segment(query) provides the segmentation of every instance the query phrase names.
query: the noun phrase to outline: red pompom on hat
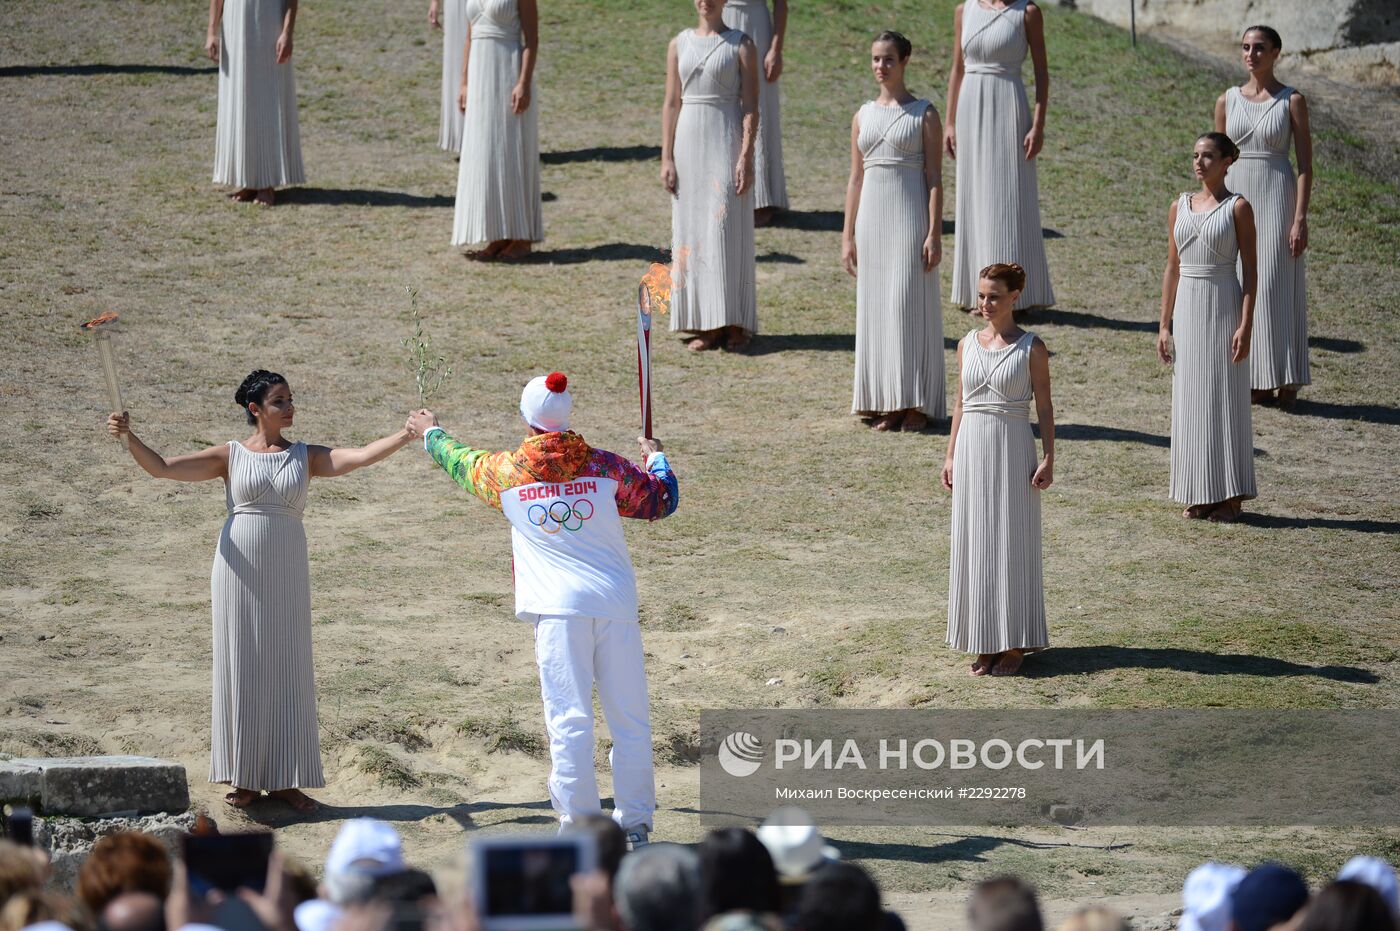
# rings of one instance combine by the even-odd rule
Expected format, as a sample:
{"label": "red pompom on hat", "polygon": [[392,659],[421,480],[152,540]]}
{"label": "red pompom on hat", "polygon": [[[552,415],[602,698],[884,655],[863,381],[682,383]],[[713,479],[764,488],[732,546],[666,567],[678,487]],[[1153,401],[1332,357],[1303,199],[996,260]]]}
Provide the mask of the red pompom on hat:
{"label": "red pompom on hat", "polygon": [[556,393],[561,393],[566,390],[568,383],[567,377],[561,372],[556,371],[549,374],[545,380],[545,385],[549,391]]}

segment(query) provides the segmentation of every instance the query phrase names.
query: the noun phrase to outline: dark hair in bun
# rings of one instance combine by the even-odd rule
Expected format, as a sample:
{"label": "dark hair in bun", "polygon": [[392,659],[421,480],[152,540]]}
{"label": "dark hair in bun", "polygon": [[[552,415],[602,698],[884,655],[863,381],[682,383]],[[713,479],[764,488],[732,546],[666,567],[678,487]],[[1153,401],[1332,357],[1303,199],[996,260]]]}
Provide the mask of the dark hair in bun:
{"label": "dark hair in bun", "polygon": [[260,369],[254,371],[247,376],[235,393],[235,403],[244,410],[249,424],[256,424],[256,419],[248,406],[253,403],[261,404],[270,390],[277,385],[287,385],[287,380],[280,374]]}
{"label": "dark hair in bun", "polygon": [[886,30],[876,36],[872,42],[876,43],[887,42],[894,44],[900,60],[906,60],[912,55],[912,42],[898,31]]}
{"label": "dark hair in bun", "polygon": [[1282,50],[1282,42],[1280,34],[1270,26],[1264,25],[1253,25],[1246,27],[1242,34],[1242,37],[1251,32],[1258,32],[1267,38],[1276,50]]}
{"label": "dark hair in bun", "polygon": [[1196,141],[1208,140],[1213,144],[1220,155],[1233,161],[1238,159],[1240,152],[1239,148],[1229,136],[1221,132],[1213,131],[1199,135]]}
{"label": "dark hair in bun", "polygon": [[995,263],[982,268],[978,278],[999,281],[1004,284],[1009,291],[1020,291],[1024,289],[1026,278],[1026,274],[1023,267],[1015,263]]}

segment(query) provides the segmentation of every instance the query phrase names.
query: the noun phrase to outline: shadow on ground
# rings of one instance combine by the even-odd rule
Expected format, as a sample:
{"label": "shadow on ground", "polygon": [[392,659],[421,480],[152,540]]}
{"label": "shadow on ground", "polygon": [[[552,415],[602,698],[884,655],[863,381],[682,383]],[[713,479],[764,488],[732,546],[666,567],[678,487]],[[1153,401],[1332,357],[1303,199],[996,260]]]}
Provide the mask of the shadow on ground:
{"label": "shadow on ground", "polygon": [[660,146],[636,145],[621,147],[595,147],[554,152],[541,153],[540,157],[543,164],[550,165],[600,161],[605,162],[645,161],[659,158],[661,153]]}
{"label": "shadow on ground", "polygon": [[[826,830],[826,839],[838,848],[843,860],[879,860],[927,864],[953,862],[979,863],[987,861],[985,855],[1003,846],[1017,847],[1029,850],[1044,850],[1087,846],[1065,842],[1036,842],[1009,837],[944,835],[955,838],[947,842],[925,845],[894,843],[876,843],[841,839],[839,826]],[[1131,848],[1132,844],[1120,843],[1106,846],[1092,845],[1094,850],[1119,850]]]}
{"label": "shadow on ground", "polygon": [[1031,678],[1126,669],[1159,669],[1213,675],[1247,675],[1267,677],[1310,676],[1339,682],[1373,684],[1381,681],[1375,673],[1358,667],[1334,665],[1315,666],[1250,654],[1226,654],[1175,648],[1151,648],[1102,645],[1048,649],[1023,666],[1023,674]]}
{"label": "shadow on ground", "polygon": [[454,207],[456,198],[451,195],[417,195],[403,192],[369,189],[348,189],[305,187],[290,187],[277,193],[278,204],[428,208]]}
{"label": "shadow on ground", "polygon": [[1156,334],[1159,323],[1152,321],[1120,320],[1080,311],[1052,308],[1028,313],[1024,320],[1031,325],[1047,324],[1080,328],[1099,328],[1150,333]]}
{"label": "shadow on ground", "polygon": [[1274,529],[1335,529],[1366,533],[1400,534],[1400,522],[1347,518],[1309,518],[1268,515],[1245,511],[1239,518],[1238,523],[1250,526]]}
{"label": "shadow on ground", "polygon": [[1355,420],[1392,425],[1400,425],[1400,408],[1374,404],[1342,404],[1299,398],[1291,414],[1342,420]]}
{"label": "shadow on ground", "polygon": [[[515,264],[529,263],[567,265],[598,261],[640,261],[666,264],[670,262],[670,251],[655,246],[627,243],[608,243],[585,247],[571,247],[533,251],[527,258],[520,260]],[[770,252],[756,256],[757,263],[796,264],[805,264],[805,260],[788,253]]]}
{"label": "shadow on ground", "polygon": [[159,74],[181,76],[216,74],[219,66],[212,64],[201,66],[148,65],[144,64],[86,64],[0,67],[0,78],[40,76],[86,76],[140,74]]}

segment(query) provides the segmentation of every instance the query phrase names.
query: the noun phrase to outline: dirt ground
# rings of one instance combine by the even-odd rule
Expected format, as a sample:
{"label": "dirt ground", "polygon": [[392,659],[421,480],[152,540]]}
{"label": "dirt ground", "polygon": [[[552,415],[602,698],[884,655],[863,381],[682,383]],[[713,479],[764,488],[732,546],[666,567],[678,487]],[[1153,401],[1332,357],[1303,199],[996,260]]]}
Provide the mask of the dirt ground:
{"label": "dirt ground", "polygon": [[[411,448],[348,478],[313,483],[308,513],[319,714],[328,781],[320,815],[301,821],[268,802],[245,816],[226,810],[206,776],[210,706],[209,565],[224,509],[221,487],[153,482],[99,432],[105,409],[101,372],[76,324],[110,307],[123,315],[117,354],[136,433],[168,454],[246,435],[232,392],[252,367],[284,372],[297,393],[299,439],[349,446],[395,430],[416,401],[400,341],[409,332],[404,285],[419,288],[429,330],[457,371],[433,406],[458,438],[498,449],[518,443],[517,392],[527,376],[559,367],[572,377],[578,429],[595,445],[631,453],[636,431],[633,337],[634,282],[669,243],[669,204],[657,181],[658,111],[665,39],[690,23],[686,3],[559,1],[547,6],[538,76],[547,238],[533,264],[473,265],[448,245],[457,164],[435,148],[440,41],[416,4],[304,5],[295,56],[308,183],[271,211],[231,205],[210,186],[216,74],[199,55],[204,12],[174,1],[51,4],[10,0],[0,41],[0,312],[6,337],[0,353],[0,753],[144,753],[184,763],[194,799],[226,829],[270,824],[284,848],[318,867],[343,818],[382,816],[403,830],[409,857],[451,878],[466,834],[551,824],[530,630],[512,619],[508,528]],[[951,3],[831,3],[795,8],[782,93],[792,213],[757,236],[761,334],[751,355],[690,354],[664,336],[655,351],[657,428],[680,474],[682,507],[672,519],[627,530],[639,576],[659,764],[659,837],[699,839],[694,733],[702,707],[1395,707],[1400,696],[1395,583],[1400,557],[1395,457],[1400,431],[1396,256],[1400,251],[1400,190],[1370,163],[1393,155],[1396,139],[1323,112],[1309,270],[1313,381],[1296,413],[1255,412],[1260,496],[1238,527],[1187,525],[1166,498],[1171,375],[1153,355],[1167,204],[1190,184],[1188,153],[1225,78],[1195,61],[1068,11],[1047,8],[1053,105],[1039,177],[1058,306],[1026,322],[1050,345],[1058,430],[1056,484],[1044,497],[1045,582],[1053,645],[1013,681],[970,680],[964,658],[943,648],[949,501],[936,483],[947,431],[878,436],[849,416],[855,286],[837,264],[850,113],[875,91],[864,62],[870,34],[894,26],[915,38],[911,85],[943,107]],[[1168,911],[1187,870],[1204,859],[1285,859],[1319,881],[1360,850],[1400,859],[1400,832],[1380,825],[1341,830],[1070,829],[832,829],[831,841],[873,872],[919,928],[954,923],[971,882],[1006,870],[1031,877],[1057,909],[1099,897],[1150,918]],[[944,301],[949,346],[972,325]]]}

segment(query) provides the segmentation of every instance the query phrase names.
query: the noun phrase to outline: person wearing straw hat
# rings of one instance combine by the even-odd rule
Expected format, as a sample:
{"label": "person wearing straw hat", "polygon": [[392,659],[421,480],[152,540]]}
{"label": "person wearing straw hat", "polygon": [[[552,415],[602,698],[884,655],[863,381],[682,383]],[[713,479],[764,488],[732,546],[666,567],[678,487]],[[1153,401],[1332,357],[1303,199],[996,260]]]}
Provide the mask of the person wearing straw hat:
{"label": "person wearing straw hat", "polygon": [[634,571],[623,535],[621,517],[654,520],[671,515],[678,505],[678,482],[657,439],[639,438],[645,470],[620,455],[591,447],[569,428],[573,402],[564,373],[533,378],[522,391],[520,410],[529,434],[517,450],[491,453],[454,441],[428,409],[415,412],[409,422],[422,431],[426,451],[460,486],[501,511],[511,524],[517,618],[532,623],[552,764],[548,785],[552,804],[563,826],[602,809],[595,775],[592,698],[595,685],[613,741],[614,818],[626,833],[629,850],[648,842],[655,805],[651,734]]}

